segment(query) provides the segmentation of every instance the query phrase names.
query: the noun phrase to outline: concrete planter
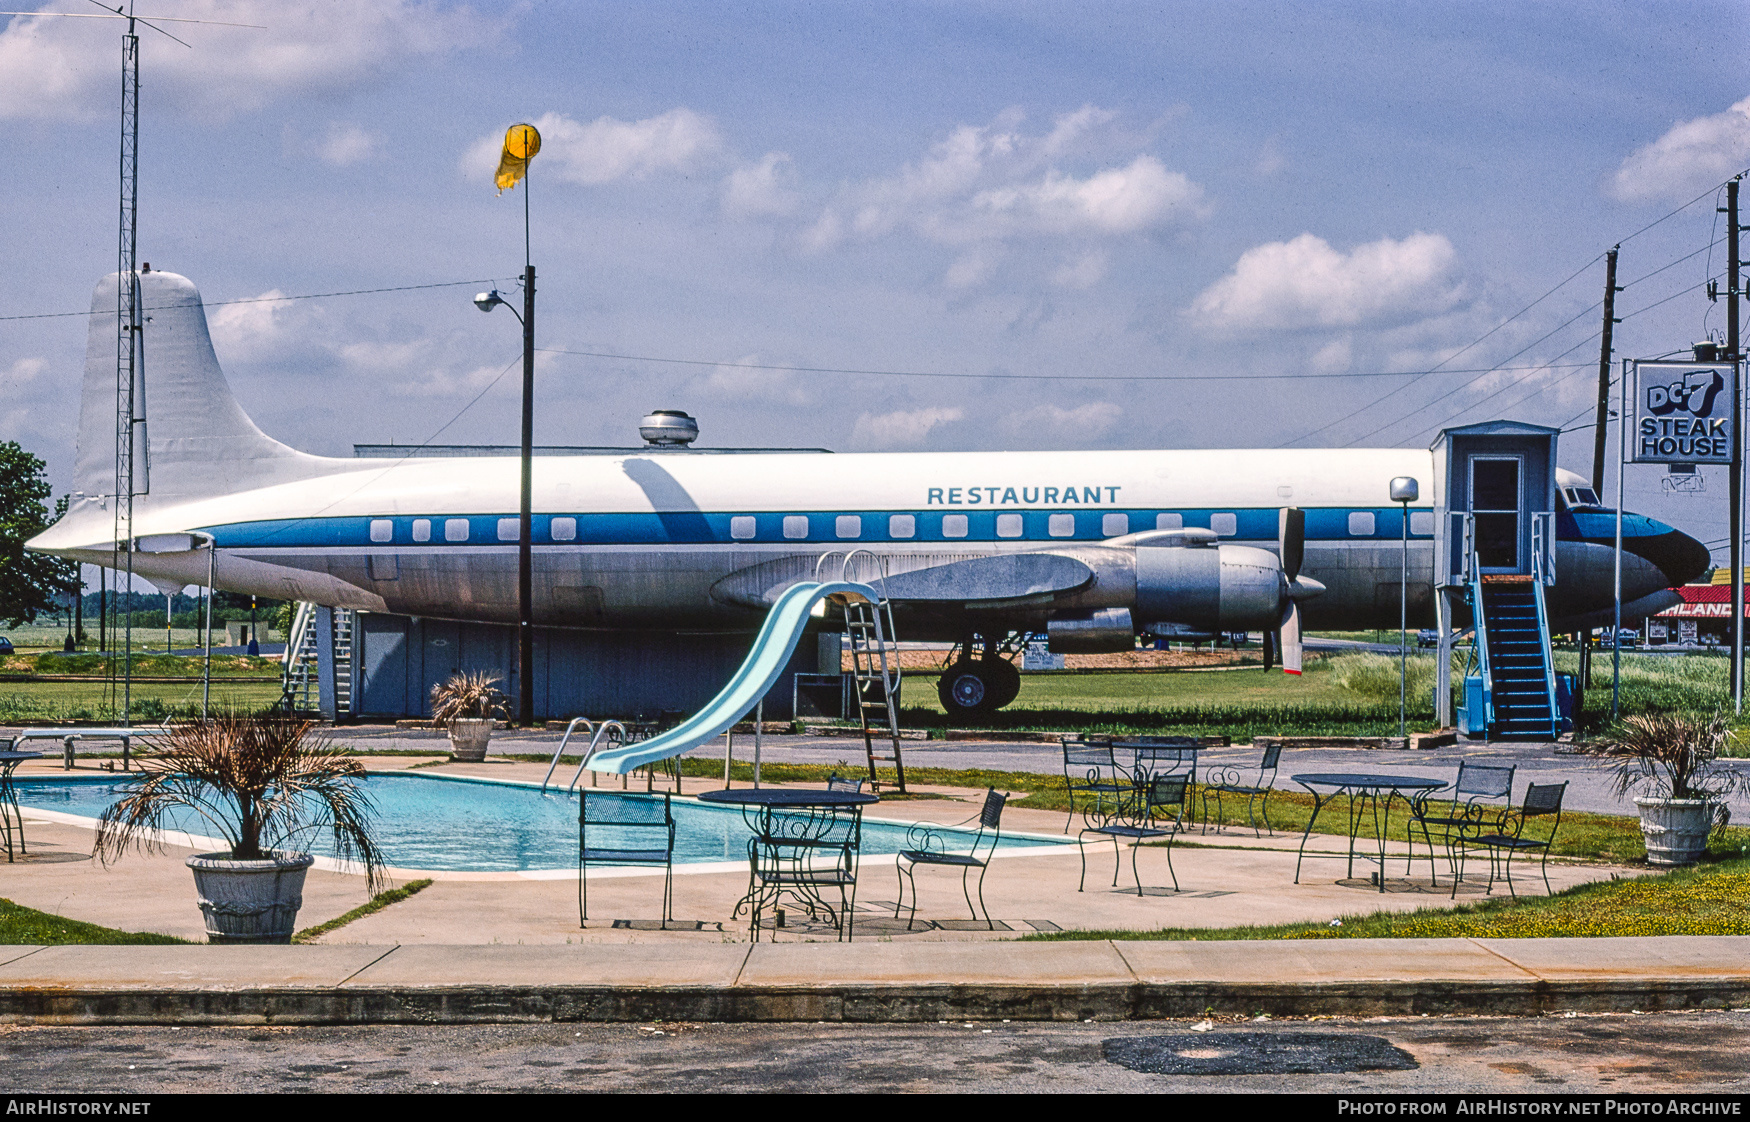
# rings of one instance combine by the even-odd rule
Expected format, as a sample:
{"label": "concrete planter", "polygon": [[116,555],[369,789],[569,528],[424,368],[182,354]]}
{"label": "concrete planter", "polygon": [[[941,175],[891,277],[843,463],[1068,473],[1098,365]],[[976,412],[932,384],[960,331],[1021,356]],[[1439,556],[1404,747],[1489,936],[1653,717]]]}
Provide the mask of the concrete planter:
{"label": "concrete planter", "polygon": [[452,748],[452,759],[459,762],[480,762],[484,759],[494,721],[490,719],[459,718],[449,722],[448,733]]}
{"label": "concrete planter", "polygon": [[200,906],[205,917],[209,944],[288,944],[293,933],[306,873],[315,858],[309,854],[276,854],[273,858],[258,860],[233,860],[226,852],[195,855],[186,860],[194,875]]}
{"label": "concrete planter", "polygon": [[1637,797],[1634,801],[1638,808],[1650,866],[1662,867],[1683,866],[1695,863],[1706,850],[1707,841],[1713,822],[1713,805],[1711,800],[1646,798]]}

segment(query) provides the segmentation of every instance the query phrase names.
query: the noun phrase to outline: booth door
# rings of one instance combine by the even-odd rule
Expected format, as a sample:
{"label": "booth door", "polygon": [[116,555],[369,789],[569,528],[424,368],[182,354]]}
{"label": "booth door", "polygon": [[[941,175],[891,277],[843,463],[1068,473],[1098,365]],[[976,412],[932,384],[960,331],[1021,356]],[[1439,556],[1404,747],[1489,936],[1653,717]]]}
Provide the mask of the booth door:
{"label": "booth door", "polygon": [[1483,573],[1519,573],[1524,571],[1522,564],[1524,528],[1523,499],[1523,464],[1520,456],[1473,456],[1470,460],[1470,495],[1478,564]]}

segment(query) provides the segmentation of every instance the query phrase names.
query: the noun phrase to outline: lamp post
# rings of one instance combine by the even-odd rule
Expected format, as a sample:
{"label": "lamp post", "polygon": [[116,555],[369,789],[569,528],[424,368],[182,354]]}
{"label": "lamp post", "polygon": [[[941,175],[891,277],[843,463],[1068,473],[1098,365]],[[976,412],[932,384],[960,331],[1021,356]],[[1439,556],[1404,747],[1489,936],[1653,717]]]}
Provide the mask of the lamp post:
{"label": "lamp post", "polygon": [[518,723],[526,728],[533,725],[532,560],[532,460],[534,361],[533,331],[535,268],[526,264],[524,279],[524,311],[520,314],[495,289],[475,296],[474,303],[483,312],[489,313],[495,307],[505,305],[523,326],[524,366],[520,460],[520,491],[518,557]]}
{"label": "lamp post", "polygon": [[1400,737],[1407,737],[1406,709],[1407,693],[1407,548],[1409,519],[1408,504],[1419,500],[1419,488],[1417,480],[1412,477],[1396,477],[1391,480],[1389,494],[1392,501],[1399,502],[1402,507],[1401,531],[1402,541],[1402,562],[1400,586]]}
{"label": "lamp post", "polygon": [[[518,317],[523,327],[523,378],[520,471],[519,544],[518,557],[518,723],[524,727],[533,725],[532,544],[532,460],[534,369],[534,321],[535,270],[530,252],[530,218],[528,188],[524,183],[525,270],[523,275],[524,309]],[[534,126],[521,122],[508,128],[494,181],[500,194],[526,179],[529,163],[540,150],[541,138]],[[505,302],[496,290],[475,296],[475,305],[484,313]]]}

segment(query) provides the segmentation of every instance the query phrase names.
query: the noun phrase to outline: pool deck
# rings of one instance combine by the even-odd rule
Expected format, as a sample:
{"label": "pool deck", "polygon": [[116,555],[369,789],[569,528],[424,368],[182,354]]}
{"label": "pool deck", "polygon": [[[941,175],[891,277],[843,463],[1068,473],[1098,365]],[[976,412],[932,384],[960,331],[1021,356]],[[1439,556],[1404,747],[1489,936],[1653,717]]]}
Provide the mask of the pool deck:
{"label": "pool deck", "polygon": [[[420,893],[323,936],[315,945],[285,947],[73,946],[0,948],[0,1022],[125,1023],[404,1023],[569,1020],[779,1020],[1108,1019],[1200,1015],[1206,1010],[1276,1014],[1621,1011],[1750,1005],[1750,938],[1345,940],[1325,942],[1013,941],[1034,932],[1330,921],[1346,914],[1447,905],[1449,892],[1391,862],[1384,894],[1334,860],[1312,864],[1294,885],[1296,835],[1262,838],[1233,829],[1186,838],[1173,852],[1182,892],[1172,893],[1159,849],[1141,851],[1143,894],[1111,886],[1111,848],[1091,859],[1087,891],[1077,892],[1077,850],[997,858],[984,885],[996,932],[970,920],[956,878],[946,870],[923,870],[917,929],[893,918],[896,877],[889,857],[862,860],[854,944],[793,918],[774,941],[750,943],[747,921],[732,918],[747,873],[675,869],[675,925],[659,926],[660,874],[636,870],[591,872],[591,920],[578,926],[575,876],[438,872]],[[30,858],[4,867],[1,895],[30,907],[111,927],[203,938],[184,848],[128,856],[106,868],[90,858],[91,829],[26,809]],[[300,925],[320,924],[366,902],[362,876],[316,869],[308,876]],[[975,814],[982,792],[938,789],[874,809],[882,817],[951,824]],[[545,765],[492,761],[474,765],[441,763],[421,771],[539,781]],[[1062,836],[1064,814],[1011,807],[1004,829]],[[1639,872],[1602,865],[1550,865],[1556,888]],[[397,771],[439,758],[372,757],[372,770]],[[65,775],[56,760],[27,764],[20,774]],[[719,787],[721,781],[687,780],[685,794]],[[1340,839],[1313,836],[1320,851],[1337,853]],[[1459,899],[1480,899],[1482,886],[1465,888]]]}

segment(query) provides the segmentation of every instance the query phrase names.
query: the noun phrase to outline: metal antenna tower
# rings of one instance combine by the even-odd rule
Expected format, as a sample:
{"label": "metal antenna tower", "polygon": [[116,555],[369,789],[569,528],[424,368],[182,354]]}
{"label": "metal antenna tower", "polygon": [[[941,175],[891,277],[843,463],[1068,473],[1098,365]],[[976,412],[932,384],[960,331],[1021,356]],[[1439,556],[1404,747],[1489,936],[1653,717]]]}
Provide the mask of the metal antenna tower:
{"label": "metal antenna tower", "polygon": [[[143,310],[137,266],[139,54],[138,25],[143,25],[187,48],[192,46],[155,24],[169,22],[264,29],[258,25],[162,16],[136,17],[131,0],[125,9],[90,0],[102,13],[0,11],[2,16],[120,19],[127,21],[123,37],[121,124],[119,156],[119,200],[115,478],[112,568],[124,568],[128,579],[114,599],[118,603],[133,591],[133,498],[149,492],[149,446],[145,425]],[[129,726],[131,715],[131,657],[132,615],[131,604],[124,621],[122,726]],[[99,629],[111,633],[112,621],[107,604]],[[114,704],[114,662],[111,653],[109,703]],[[142,481],[137,470],[143,457],[148,478]],[[116,553],[125,554],[125,562],[116,559]]]}
{"label": "metal antenna tower", "polygon": [[[114,541],[126,555],[127,594],[133,591],[133,501],[136,494],[136,434],[142,427],[143,342],[139,275],[137,269],[139,41],[130,5],[123,42],[121,135],[119,161],[119,227],[118,246],[116,415]],[[131,648],[133,612],[126,612],[123,666],[122,726],[128,728],[131,716]]]}

